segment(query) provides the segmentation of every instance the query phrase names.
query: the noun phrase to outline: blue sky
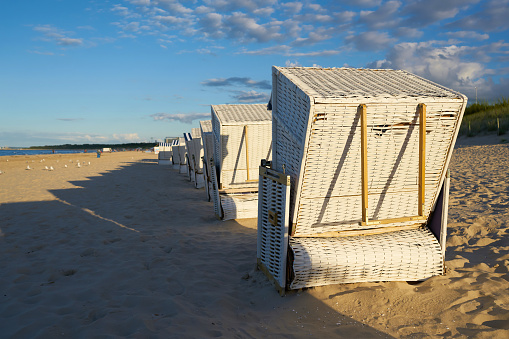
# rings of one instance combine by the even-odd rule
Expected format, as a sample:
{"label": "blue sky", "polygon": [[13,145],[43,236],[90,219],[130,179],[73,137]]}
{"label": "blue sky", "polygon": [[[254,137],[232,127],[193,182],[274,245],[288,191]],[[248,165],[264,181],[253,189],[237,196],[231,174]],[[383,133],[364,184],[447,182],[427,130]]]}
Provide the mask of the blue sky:
{"label": "blue sky", "polygon": [[306,66],[404,69],[466,94],[471,102],[475,101],[476,87],[478,98],[490,100],[509,95],[509,0],[428,0],[394,1],[368,0],[320,1],[234,0],[116,0],[18,0],[2,2],[0,14],[0,146],[19,146],[88,143],[117,143],[159,140],[167,136],[179,136],[210,116],[210,104],[266,103],[271,94],[271,66]]}

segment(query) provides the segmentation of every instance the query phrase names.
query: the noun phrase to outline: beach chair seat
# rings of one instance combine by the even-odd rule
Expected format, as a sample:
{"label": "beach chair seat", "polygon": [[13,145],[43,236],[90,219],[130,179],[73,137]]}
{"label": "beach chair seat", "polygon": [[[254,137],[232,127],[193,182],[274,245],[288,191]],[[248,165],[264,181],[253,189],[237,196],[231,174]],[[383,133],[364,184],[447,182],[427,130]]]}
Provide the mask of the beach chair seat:
{"label": "beach chair seat", "polygon": [[266,105],[258,104],[254,105],[212,105],[211,110],[212,133],[214,149],[213,162],[209,161],[212,196],[216,218],[224,219],[257,218],[257,212],[258,168],[261,159],[270,159],[272,155],[272,147],[271,114]]}
{"label": "beach chair seat", "polygon": [[272,162],[266,162],[260,168],[258,235],[258,265],[281,290],[331,284],[370,281],[421,280],[443,273],[449,185],[448,166],[467,99],[461,94],[404,71],[274,67],[272,100],[274,153]]}

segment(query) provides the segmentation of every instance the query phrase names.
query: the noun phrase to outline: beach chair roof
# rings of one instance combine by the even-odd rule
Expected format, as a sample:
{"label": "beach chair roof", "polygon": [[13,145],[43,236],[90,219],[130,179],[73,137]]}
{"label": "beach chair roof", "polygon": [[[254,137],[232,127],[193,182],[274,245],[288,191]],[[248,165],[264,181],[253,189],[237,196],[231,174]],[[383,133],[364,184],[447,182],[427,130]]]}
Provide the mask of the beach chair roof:
{"label": "beach chair roof", "polygon": [[212,133],[212,124],[211,120],[203,120],[205,121],[200,121],[200,126],[203,133]]}
{"label": "beach chair roof", "polygon": [[328,68],[304,67],[280,67],[274,66],[273,71],[282,73],[317,103],[334,103],[351,101],[351,99],[361,99],[375,98],[379,101],[385,98],[392,101],[396,99],[421,97],[430,98],[466,98],[462,94],[403,70],[381,69]]}
{"label": "beach chair roof", "polygon": [[247,123],[252,124],[271,124],[272,119],[270,110],[267,110],[267,104],[238,104],[236,105],[212,105],[212,110],[216,115],[221,125],[242,125]]}
{"label": "beach chair roof", "polygon": [[192,138],[191,133],[185,132],[187,133],[183,133],[184,137],[184,138],[186,142],[192,140]]}
{"label": "beach chair roof", "polygon": [[192,128],[191,133],[191,135],[192,139],[199,138],[201,138],[201,132],[200,128]]}
{"label": "beach chair roof", "polygon": [[173,140],[171,145],[174,146],[178,146],[179,144],[179,140],[177,139],[175,139]]}

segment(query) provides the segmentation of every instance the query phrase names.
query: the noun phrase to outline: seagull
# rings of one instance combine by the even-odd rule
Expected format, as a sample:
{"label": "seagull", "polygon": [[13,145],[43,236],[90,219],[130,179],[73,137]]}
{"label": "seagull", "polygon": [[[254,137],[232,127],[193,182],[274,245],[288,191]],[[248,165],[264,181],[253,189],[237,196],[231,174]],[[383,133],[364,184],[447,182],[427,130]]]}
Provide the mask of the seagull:
{"label": "seagull", "polygon": [[89,165],[92,163],[88,162],[88,166]]}
{"label": "seagull", "polygon": [[3,173],[0,169],[0,175],[4,173],[4,171]]}
{"label": "seagull", "polygon": [[31,170],[30,166],[28,164],[26,170]]}
{"label": "seagull", "polygon": [[81,165],[78,161],[77,167],[79,167],[80,169]]}
{"label": "seagull", "polygon": [[49,169],[48,166],[45,166],[45,169],[48,170]]}
{"label": "seagull", "polygon": [[67,165],[64,165],[65,168],[67,168]]}
{"label": "seagull", "polygon": [[53,166],[50,166],[49,170],[52,171],[54,170]]}

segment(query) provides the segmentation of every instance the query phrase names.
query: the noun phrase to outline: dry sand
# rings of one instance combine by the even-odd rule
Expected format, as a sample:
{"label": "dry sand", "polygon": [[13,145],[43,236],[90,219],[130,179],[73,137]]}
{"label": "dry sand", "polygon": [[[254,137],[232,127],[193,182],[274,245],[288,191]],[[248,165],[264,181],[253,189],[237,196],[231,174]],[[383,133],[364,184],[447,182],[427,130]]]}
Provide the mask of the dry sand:
{"label": "dry sand", "polygon": [[[509,338],[509,234],[508,218],[509,147],[505,145],[464,147],[456,149],[451,164],[452,180],[447,255],[447,274],[418,284],[402,282],[346,284],[314,288],[290,293],[281,298],[262,273],[254,270],[256,253],[256,220],[218,221],[214,218],[212,203],[205,201],[205,191],[194,189],[184,176],[166,166],[158,166],[154,154],[135,152],[105,154],[98,160],[94,154],[0,157],[0,216],[0,338],[89,338],[96,337],[167,338],[301,338],[442,337]],[[54,171],[44,170],[45,166],[54,166]],[[87,164],[77,168],[77,160]]]}

